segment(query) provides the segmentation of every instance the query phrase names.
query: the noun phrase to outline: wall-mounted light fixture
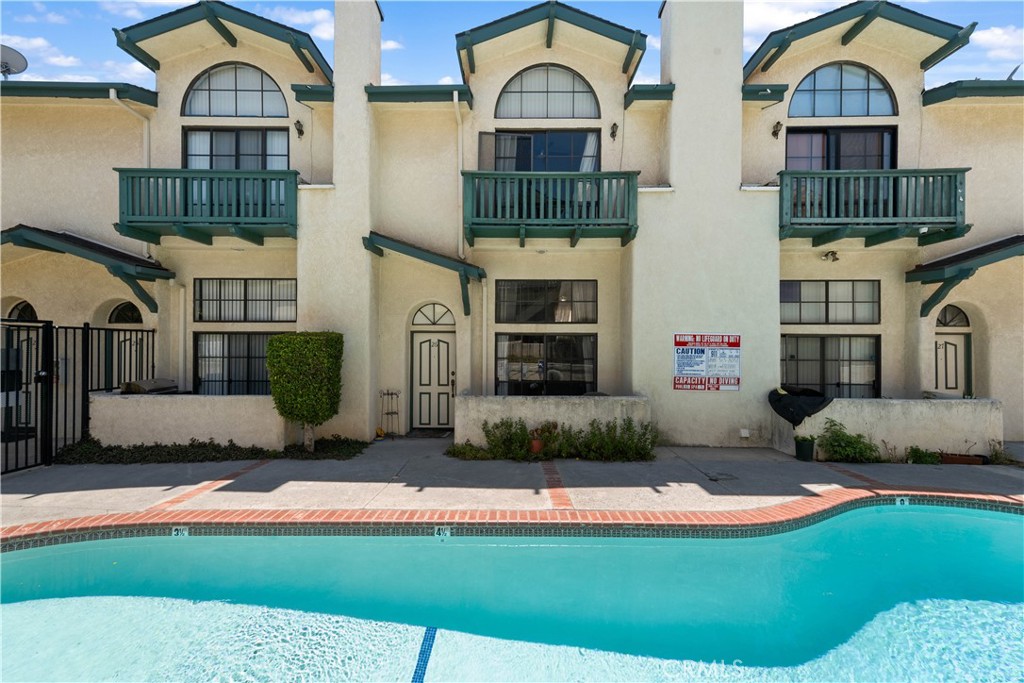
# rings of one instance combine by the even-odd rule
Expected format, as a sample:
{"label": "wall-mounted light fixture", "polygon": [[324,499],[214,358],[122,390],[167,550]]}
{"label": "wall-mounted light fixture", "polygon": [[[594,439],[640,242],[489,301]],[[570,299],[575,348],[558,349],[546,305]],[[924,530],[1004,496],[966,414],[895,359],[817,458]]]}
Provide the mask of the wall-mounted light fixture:
{"label": "wall-mounted light fixture", "polygon": [[831,262],[837,262],[839,259],[838,253],[833,250],[825,252],[820,256],[821,260]]}
{"label": "wall-mounted light fixture", "polygon": [[783,128],[781,121],[777,121],[774,125],[771,132],[773,138],[778,139],[779,135]]}
{"label": "wall-mounted light fixture", "polygon": [[612,123],[610,130],[610,136],[612,140],[616,139],[619,127],[617,123]]}
{"label": "wall-mounted light fixture", "polygon": [[301,121],[297,119],[294,123],[294,126],[297,133],[298,138],[301,139],[304,134],[304,127]]}

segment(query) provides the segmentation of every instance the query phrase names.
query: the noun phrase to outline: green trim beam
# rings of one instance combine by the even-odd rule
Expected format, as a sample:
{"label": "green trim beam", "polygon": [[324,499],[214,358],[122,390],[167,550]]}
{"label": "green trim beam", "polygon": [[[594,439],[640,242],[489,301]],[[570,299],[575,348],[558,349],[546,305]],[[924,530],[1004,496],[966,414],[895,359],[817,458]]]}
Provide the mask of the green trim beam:
{"label": "green trim beam", "polygon": [[362,238],[363,245],[366,250],[377,256],[383,256],[385,249],[434,265],[450,270],[458,274],[463,304],[464,315],[469,316],[471,312],[468,285],[470,280],[479,281],[486,278],[485,270],[475,265],[420,248],[408,243],[371,231],[368,236]]}
{"label": "green trim beam", "polygon": [[316,102],[333,103],[334,99],[334,86],[329,84],[328,85],[300,84],[292,84],[291,87],[298,102]]}
{"label": "green trim beam", "polygon": [[742,86],[742,97],[743,101],[758,102],[782,102],[789,86],[788,84],[746,84]]}
{"label": "green trim beam", "polygon": [[955,52],[969,43],[970,36],[977,26],[977,22],[973,22],[962,29],[944,45],[923,60],[920,64],[921,70],[928,70]]}
{"label": "green trim beam", "polygon": [[962,80],[949,83],[924,91],[922,95],[922,106],[928,106],[959,98],[968,98],[1019,97],[1024,96],[1024,81],[1016,80]]}
{"label": "green trim beam", "polygon": [[927,317],[946,297],[958,284],[971,277],[981,268],[1011,258],[1024,256],[1024,235],[1018,235],[999,242],[969,250],[961,254],[943,258],[932,263],[919,266],[905,274],[905,281],[941,285],[925,300],[920,309],[920,317]]}
{"label": "green trim beam", "polygon": [[924,33],[948,41],[955,39],[964,29],[959,26],[938,20],[887,2],[879,7],[876,1],[862,1],[847,5],[804,22],[771,32],[744,65],[743,74],[744,81],[750,77],[764,61],[788,39],[791,43],[837,26],[860,19],[873,11],[878,11],[877,17]]}
{"label": "green trim beam", "polygon": [[841,42],[842,46],[847,46],[877,18],[879,17],[886,0],[878,0],[872,9],[860,18],[855,25],[848,30],[842,37]]}
{"label": "green trim beam", "polygon": [[122,266],[111,265],[106,267],[109,273],[124,282],[131,290],[138,300],[144,304],[151,313],[158,313],[158,304],[144,289],[137,278],[130,275],[128,271]]}
{"label": "green trim beam", "polygon": [[153,107],[157,106],[158,96],[156,92],[127,83],[103,82],[56,82],[34,81],[6,81],[0,89],[0,97],[11,97],[67,98],[76,99],[109,99],[109,90],[116,90],[119,99]]}
{"label": "green trim beam", "polygon": [[206,0],[200,0],[200,3],[204,8],[206,15],[206,20],[228,44],[232,48],[237,47],[237,39],[224,24],[220,20],[213,9]]}
{"label": "green trim beam", "polygon": [[968,268],[958,272],[955,276],[941,282],[940,286],[922,303],[919,313],[922,318],[927,317],[935,307],[941,303],[956,286],[976,273],[976,269],[972,269]]}
{"label": "green trim beam", "polygon": [[630,87],[624,95],[624,108],[627,109],[636,101],[672,101],[675,88],[675,84],[671,83],[667,84],[637,84]]}
{"label": "green trim beam", "polygon": [[792,31],[790,31],[775,48],[771,55],[764,63],[760,69],[762,73],[767,72],[782,56],[789,48],[794,40]]}
{"label": "green trim beam", "polygon": [[333,80],[333,71],[312,38],[306,33],[216,0],[206,0],[133,25],[122,30],[114,29],[118,42],[118,46],[153,71],[159,71],[159,62],[138,45],[142,42],[198,22],[212,23],[210,17],[222,23],[229,22],[290,46],[307,70],[313,71],[312,64],[317,66],[329,82]]}
{"label": "green trim beam", "polygon": [[453,93],[458,93],[459,102],[466,102],[471,110],[473,106],[473,95],[468,85],[406,85],[394,86],[366,85],[364,89],[367,94],[368,101],[372,103],[411,103],[434,102],[451,102],[453,98]]}

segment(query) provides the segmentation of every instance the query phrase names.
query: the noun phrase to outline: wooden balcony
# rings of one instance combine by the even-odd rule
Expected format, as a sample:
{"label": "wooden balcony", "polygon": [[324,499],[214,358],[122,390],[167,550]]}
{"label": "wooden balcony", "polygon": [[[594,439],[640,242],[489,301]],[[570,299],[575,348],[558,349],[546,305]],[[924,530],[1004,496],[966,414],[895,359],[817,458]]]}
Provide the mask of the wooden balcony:
{"label": "wooden balcony", "polygon": [[521,248],[527,238],[554,238],[569,239],[574,248],[582,238],[619,238],[624,246],[636,236],[637,226],[637,171],[583,173],[463,171],[463,206],[465,238],[471,246],[477,238],[518,238]]}
{"label": "wooden balcony", "polygon": [[919,170],[807,171],[780,171],[780,238],[811,238],[814,247],[845,238],[863,238],[867,247],[913,236],[921,246],[963,236],[972,227],[965,222],[965,175],[969,168]]}
{"label": "wooden balcony", "polygon": [[122,235],[158,244],[163,236],[178,236],[211,245],[214,236],[232,236],[262,245],[265,237],[297,237],[297,192],[298,172],[291,170],[257,171],[173,169],[119,169],[119,221],[114,227]]}

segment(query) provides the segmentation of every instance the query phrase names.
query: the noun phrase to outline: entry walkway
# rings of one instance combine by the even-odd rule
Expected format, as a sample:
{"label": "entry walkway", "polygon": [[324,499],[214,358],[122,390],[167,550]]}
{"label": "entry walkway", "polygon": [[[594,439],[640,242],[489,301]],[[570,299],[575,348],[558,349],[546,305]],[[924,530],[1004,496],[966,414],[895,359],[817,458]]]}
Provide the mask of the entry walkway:
{"label": "entry walkway", "polygon": [[551,463],[465,462],[443,455],[449,441],[429,439],[399,439],[373,443],[362,455],[347,461],[242,461],[196,464],[55,466],[6,475],[0,484],[0,520],[4,537],[135,523],[355,523],[458,522],[531,523],[748,524],[792,519],[864,496],[909,493],[954,495],[1012,504],[1024,504],[1024,469],[1010,466],[919,465],[803,463],[771,449],[745,449],[658,447],[656,460],[648,463],[602,463],[562,460]]}

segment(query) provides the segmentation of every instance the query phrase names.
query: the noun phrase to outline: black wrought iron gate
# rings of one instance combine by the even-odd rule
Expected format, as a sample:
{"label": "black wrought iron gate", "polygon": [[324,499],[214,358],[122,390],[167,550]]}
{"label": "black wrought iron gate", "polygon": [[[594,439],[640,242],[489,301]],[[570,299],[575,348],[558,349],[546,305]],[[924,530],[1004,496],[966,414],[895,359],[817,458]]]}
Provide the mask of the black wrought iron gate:
{"label": "black wrought iron gate", "polygon": [[89,393],[95,391],[111,391],[126,382],[153,378],[155,371],[155,332],[151,330],[82,327],[56,327],[50,322],[28,322],[3,320],[0,324],[0,400],[2,415],[0,472],[4,473],[41,465],[52,464],[60,448],[76,442],[89,433]]}

